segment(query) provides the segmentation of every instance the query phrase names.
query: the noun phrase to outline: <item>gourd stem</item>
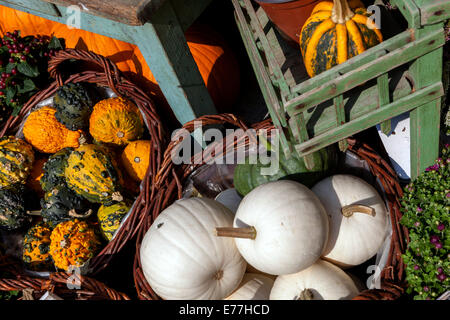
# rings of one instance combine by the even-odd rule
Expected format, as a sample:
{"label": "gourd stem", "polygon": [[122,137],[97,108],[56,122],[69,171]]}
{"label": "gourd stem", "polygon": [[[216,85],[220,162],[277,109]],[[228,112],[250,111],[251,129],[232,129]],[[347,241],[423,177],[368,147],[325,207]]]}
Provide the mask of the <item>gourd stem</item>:
{"label": "gourd stem", "polygon": [[313,300],[314,296],[313,292],[309,289],[304,289],[300,294],[297,300]]}
{"label": "gourd stem", "polygon": [[33,211],[29,211],[25,212],[29,215],[34,216],[41,216],[41,210],[35,210]]}
{"label": "gourd stem", "polygon": [[223,237],[241,238],[254,240],[256,237],[256,230],[253,226],[251,227],[240,228],[226,227],[217,227],[216,230],[216,236]]}
{"label": "gourd stem", "polygon": [[73,209],[68,212],[68,213],[70,217],[77,218],[88,218],[92,213],[93,211],[94,210],[90,209],[85,213],[83,214],[79,214]]}
{"label": "gourd stem", "polygon": [[374,217],[376,214],[375,209],[369,206],[358,204],[354,204],[352,205],[348,205],[341,208],[341,212],[344,217],[350,217],[355,213],[362,213],[370,215]]}
{"label": "gourd stem", "polygon": [[349,20],[355,15],[353,11],[350,8],[347,2],[347,0],[333,0],[333,7],[331,17],[331,19],[334,23],[339,24],[344,24]]}

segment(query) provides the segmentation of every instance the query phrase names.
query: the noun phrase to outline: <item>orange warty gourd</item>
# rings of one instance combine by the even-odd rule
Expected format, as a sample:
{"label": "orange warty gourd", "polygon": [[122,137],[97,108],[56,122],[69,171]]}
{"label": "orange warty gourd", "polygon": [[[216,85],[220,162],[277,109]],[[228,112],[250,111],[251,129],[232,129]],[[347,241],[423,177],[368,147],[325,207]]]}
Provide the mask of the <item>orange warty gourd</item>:
{"label": "orange warty gourd", "polygon": [[144,129],[143,118],[137,106],[129,100],[119,97],[102,100],[95,105],[91,114],[89,121],[89,132],[96,141],[120,146],[128,144],[131,141],[139,139],[142,137]]}
{"label": "orange warty gourd", "polygon": [[68,129],[62,124],[58,122],[55,115],[56,110],[49,106],[45,106],[30,113],[23,127],[23,133],[26,141],[27,141],[37,150],[43,153],[54,153],[64,148],[69,147],[78,148],[85,140],[82,130],[72,131]]}
{"label": "orange warty gourd", "polygon": [[49,159],[43,158],[39,159],[36,159],[34,163],[31,171],[29,176],[27,180],[27,186],[29,187],[40,195],[43,195],[44,193],[41,186],[40,181],[44,173],[43,171],[43,167],[46,162]]}
{"label": "orange warty gourd", "polygon": [[152,148],[151,141],[147,140],[138,140],[129,143],[122,153],[121,157],[122,163],[128,174],[136,181],[140,181],[144,178],[148,168],[150,159],[150,155]]}

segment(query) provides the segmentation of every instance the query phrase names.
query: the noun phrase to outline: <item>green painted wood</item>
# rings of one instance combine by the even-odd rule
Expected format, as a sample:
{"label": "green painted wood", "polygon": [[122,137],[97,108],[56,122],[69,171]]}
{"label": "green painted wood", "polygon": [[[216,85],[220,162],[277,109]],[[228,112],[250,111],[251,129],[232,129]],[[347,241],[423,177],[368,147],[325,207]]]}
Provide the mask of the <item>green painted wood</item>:
{"label": "green painted wood", "polygon": [[[189,1],[183,0],[170,0],[170,2],[178,18],[179,23],[181,28],[185,31],[192,25],[195,20],[197,20],[200,15],[210,4],[214,0],[193,0]],[[154,11],[153,15],[158,14],[158,11]],[[152,20],[152,15],[149,19],[150,23]],[[169,0],[164,0],[165,1],[169,2]]]}
{"label": "green painted wood", "polygon": [[[345,114],[344,101],[343,94],[341,94],[333,99],[333,103],[336,115],[336,127],[338,127],[346,123]],[[339,141],[339,149],[343,152],[347,151],[348,146],[348,142],[344,139]]]}
{"label": "green painted wood", "polygon": [[321,73],[310,79],[302,82],[292,87],[292,91],[301,94],[307,93],[322,84],[339,77],[379,58],[402,47],[411,42],[414,41],[414,30],[407,30],[387,40],[376,46],[371,48],[341,64]]}
{"label": "green painted wood", "polygon": [[38,12],[49,15],[57,17],[61,16],[60,13],[56,7],[56,6],[50,3],[47,3],[40,0],[4,0],[4,2],[13,5],[15,5],[22,8],[23,9],[32,9]]}
{"label": "green painted wood", "polygon": [[[389,81],[388,74],[386,73],[377,78],[377,84],[379,100],[379,108],[384,107],[389,104]],[[381,130],[381,131],[387,135],[391,132],[391,120],[386,120],[388,121],[385,121],[380,124]]]}
{"label": "green painted wood", "polygon": [[391,4],[396,6],[401,12],[405,18],[408,22],[409,29],[410,28],[418,28],[421,26],[420,23],[420,13],[419,9],[416,4],[415,0],[390,0]]}
{"label": "green painted wood", "polygon": [[286,120],[284,118],[280,118],[276,110],[280,110],[281,106],[274,88],[266,70],[266,67],[263,62],[255,42],[243,15],[242,10],[237,10],[235,7],[235,20],[239,31],[243,40],[248,55],[253,68],[255,70],[255,74],[270,115],[274,125],[278,130],[280,134],[280,140],[281,148],[287,156],[291,150],[291,147],[285,134],[284,135],[283,127],[287,126]]}
{"label": "green painted wood", "polygon": [[428,1],[427,3],[420,7],[421,17],[421,24],[426,25],[433,24],[445,21],[450,19],[450,1],[446,0],[436,0],[432,1]]}
{"label": "green painted wood", "polygon": [[290,101],[285,108],[289,115],[292,117],[302,112],[327,100],[345,92],[369,80],[377,77],[388,71],[404,64],[438,48],[443,46],[445,42],[444,33],[440,30],[433,30],[422,37],[408,44],[401,48],[396,50],[351,71],[337,78],[322,84],[318,87]]}
{"label": "green painted wood", "polygon": [[[439,136],[441,99],[430,102],[414,110],[410,114],[411,156],[411,178],[414,179],[428,167],[433,164],[439,153]],[[432,83],[442,80],[442,69],[443,49],[440,48],[421,57],[412,64],[410,72],[416,81],[416,88],[420,89],[428,86]],[[442,32],[443,28],[443,23],[434,25],[427,26],[417,32],[419,35],[432,32],[436,30]]]}
{"label": "green painted wood", "polygon": [[[295,141],[305,142],[309,140],[308,131],[307,133],[306,127],[306,123],[304,118],[303,113],[302,113],[297,116],[297,117],[289,119],[290,129],[291,127],[291,133],[293,134],[294,140]],[[315,168],[316,164],[311,154],[308,154],[303,157],[304,163],[305,161],[305,166],[308,170],[312,170]]]}
{"label": "green painted wood", "polygon": [[330,130],[320,135],[318,135],[305,142],[296,145],[295,148],[300,156],[304,156],[328,146],[356,133],[360,132],[369,128],[376,124],[424,105],[429,104],[433,101],[436,101],[444,95],[442,82],[437,82],[437,83],[430,85],[394,102],[383,108],[376,109],[354,120],[343,125]]}
{"label": "green painted wood", "polygon": [[184,33],[177,20],[176,14],[172,7],[167,2],[152,19],[152,24],[148,23],[139,27],[135,27],[135,32],[134,37],[144,57],[160,87],[178,120],[183,124],[196,118],[202,115],[217,113],[216,109],[204,83],[200,73],[187,45]]}

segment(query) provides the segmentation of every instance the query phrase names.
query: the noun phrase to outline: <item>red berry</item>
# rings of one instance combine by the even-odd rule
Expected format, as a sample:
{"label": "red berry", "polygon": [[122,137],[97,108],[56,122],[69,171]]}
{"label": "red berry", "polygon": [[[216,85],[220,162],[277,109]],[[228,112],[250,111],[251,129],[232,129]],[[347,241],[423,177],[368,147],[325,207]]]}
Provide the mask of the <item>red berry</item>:
{"label": "red berry", "polygon": [[13,75],[17,74],[17,69],[15,68],[14,67],[11,71],[11,72]]}
{"label": "red berry", "polygon": [[0,96],[3,96],[4,94],[4,92],[2,91],[0,91]]}
{"label": "red berry", "polygon": [[26,56],[23,55],[19,58],[23,61],[27,60],[26,59]]}

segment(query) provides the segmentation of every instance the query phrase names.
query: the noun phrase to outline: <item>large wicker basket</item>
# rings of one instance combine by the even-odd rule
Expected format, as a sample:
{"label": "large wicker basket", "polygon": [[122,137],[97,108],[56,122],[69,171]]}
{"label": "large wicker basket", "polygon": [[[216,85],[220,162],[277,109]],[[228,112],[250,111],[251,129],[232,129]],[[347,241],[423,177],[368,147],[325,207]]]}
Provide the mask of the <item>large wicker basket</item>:
{"label": "large wicker basket", "polygon": [[[387,262],[381,273],[381,281],[379,289],[366,290],[353,299],[362,300],[391,300],[399,298],[404,293],[404,266],[401,255],[406,249],[407,230],[399,224],[401,216],[399,199],[402,195],[402,190],[398,182],[397,176],[389,164],[368,145],[359,143],[354,139],[348,138],[349,149],[361,159],[367,161],[372,175],[380,181],[389,206],[392,228],[392,237]],[[155,186],[157,193],[150,204],[151,214],[147,215],[140,228],[137,239],[134,272],[135,285],[139,299],[160,299],[147,282],[142,270],[140,258],[140,248],[143,237],[155,219],[164,209],[183,196],[183,187],[190,174],[209,160],[205,158],[203,164],[181,165],[174,165],[171,159],[171,153],[179,143],[179,139],[175,136],[165,152],[164,161],[155,181]],[[193,132],[195,128],[194,122],[201,122],[203,126],[210,125],[222,125],[231,126],[245,130],[249,128],[241,120],[230,114],[217,115],[201,117],[184,125],[184,129]],[[237,139],[223,144],[223,155],[247,143],[249,139],[243,140]],[[263,129],[268,130],[275,128],[269,119],[250,127],[258,132]],[[213,143],[223,143],[221,141]],[[199,154],[193,156],[199,157]],[[215,154],[216,157],[221,155]]]}
{"label": "large wicker basket", "polygon": [[[59,87],[70,82],[74,83],[85,82],[95,84],[100,87],[110,88],[116,95],[126,97],[135,103],[141,111],[152,142],[152,148],[150,155],[149,167],[140,187],[140,192],[131,210],[114,237],[89,263],[89,275],[94,275],[106,268],[111,260],[125,245],[129,240],[133,238],[150,209],[149,204],[154,192],[152,183],[162,163],[166,132],[151,98],[137,86],[122,75],[114,63],[104,57],[91,52],[72,49],[58,51],[49,62],[49,73],[55,80],[49,87],[35,94],[23,107],[17,116],[11,116],[5,123],[0,132],[0,137],[7,135],[15,135],[27,114],[42,101],[52,97]],[[26,277],[19,277],[14,286],[10,286],[4,279],[0,279],[0,290],[11,288],[15,286],[24,287],[42,282],[38,278],[33,281]],[[88,66],[87,70],[75,73],[64,72],[63,63],[70,61],[77,61]],[[51,281],[56,281],[64,279],[65,275],[58,273],[50,276]]]}

